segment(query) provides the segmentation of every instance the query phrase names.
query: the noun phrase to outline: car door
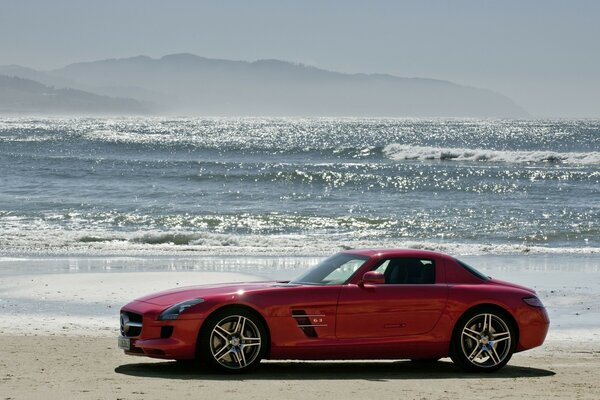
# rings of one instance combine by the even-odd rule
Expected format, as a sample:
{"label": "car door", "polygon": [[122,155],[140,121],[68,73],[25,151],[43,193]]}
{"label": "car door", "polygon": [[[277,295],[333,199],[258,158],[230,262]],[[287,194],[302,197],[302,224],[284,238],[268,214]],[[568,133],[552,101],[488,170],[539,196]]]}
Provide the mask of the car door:
{"label": "car door", "polygon": [[423,334],[432,330],[439,319],[446,305],[448,291],[444,275],[443,260],[431,258],[409,258],[398,257],[381,260],[372,270],[382,271],[387,282],[383,284],[347,284],[341,290],[338,302],[336,322],[336,337],[341,339],[362,338],[379,338]]}

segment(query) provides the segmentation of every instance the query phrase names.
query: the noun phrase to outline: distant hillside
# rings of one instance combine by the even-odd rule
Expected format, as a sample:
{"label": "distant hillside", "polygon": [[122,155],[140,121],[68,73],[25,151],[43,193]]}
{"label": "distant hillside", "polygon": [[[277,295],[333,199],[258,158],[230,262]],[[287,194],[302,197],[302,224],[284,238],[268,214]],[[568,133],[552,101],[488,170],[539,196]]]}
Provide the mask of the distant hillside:
{"label": "distant hillside", "polygon": [[0,75],[0,113],[11,114],[35,113],[48,114],[104,114],[119,115],[148,113],[148,109],[138,101],[131,99],[106,97],[79,90],[69,89],[56,89],[29,79]]}
{"label": "distant hillside", "polygon": [[72,64],[60,69],[42,72],[16,66],[0,67],[0,73],[9,68],[17,76],[29,77],[59,87],[71,87],[109,96],[129,97],[158,104],[162,113],[196,115],[268,116],[447,117],[528,117],[527,113],[507,97],[488,90],[458,85],[447,81],[418,78],[405,78],[380,74],[345,74],[278,60],[263,60],[252,62],[211,59],[188,54],[175,54],[156,59],[144,56]]}

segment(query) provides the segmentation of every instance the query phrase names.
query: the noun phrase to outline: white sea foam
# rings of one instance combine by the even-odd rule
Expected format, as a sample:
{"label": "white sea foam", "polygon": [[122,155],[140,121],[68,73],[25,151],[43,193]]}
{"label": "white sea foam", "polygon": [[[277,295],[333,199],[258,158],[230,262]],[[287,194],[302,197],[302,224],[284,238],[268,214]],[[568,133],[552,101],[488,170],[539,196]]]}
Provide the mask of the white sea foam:
{"label": "white sea foam", "polygon": [[384,155],[389,158],[395,160],[417,160],[422,161],[426,160],[463,161],[484,161],[508,163],[560,163],[590,165],[596,165],[600,164],[600,152],[564,152],[542,151],[501,151],[481,149],[455,148],[449,148],[405,145],[399,144],[391,144],[386,146],[383,150]]}
{"label": "white sea foam", "polygon": [[0,234],[0,257],[60,255],[95,256],[117,255],[122,256],[158,255],[236,255],[259,256],[325,256],[341,250],[353,248],[408,248],[434,250],[456,255],[489,254],[600,254],[600,248],[591,246],[550,247],[537,245],[517,244],[472,243],[428,240],[423,241],[399,239],[377,239],[353,233],[327,234],[310,233],[300,234],[246,234],[178,231],[169,232],[148,230],[131,232],[116,232],[97,230],[60,230],[50,229],[42,231],[29,231],[27,234],[5,231]]}

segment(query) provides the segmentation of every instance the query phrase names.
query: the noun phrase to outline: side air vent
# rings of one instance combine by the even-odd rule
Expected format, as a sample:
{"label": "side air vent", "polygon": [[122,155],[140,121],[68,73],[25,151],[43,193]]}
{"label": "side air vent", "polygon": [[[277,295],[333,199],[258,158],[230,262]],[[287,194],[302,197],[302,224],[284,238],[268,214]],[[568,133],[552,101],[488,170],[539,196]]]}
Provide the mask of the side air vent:
{"label": "side air vent", "polygon": [[292,316],[295,320],[298,326],[303,332],[307,337],[315,338],[318,337],[315,327],[325,327],[328,325],[322,321],[326,315],[320,314],[309,314],[304,310],[292,310]]}

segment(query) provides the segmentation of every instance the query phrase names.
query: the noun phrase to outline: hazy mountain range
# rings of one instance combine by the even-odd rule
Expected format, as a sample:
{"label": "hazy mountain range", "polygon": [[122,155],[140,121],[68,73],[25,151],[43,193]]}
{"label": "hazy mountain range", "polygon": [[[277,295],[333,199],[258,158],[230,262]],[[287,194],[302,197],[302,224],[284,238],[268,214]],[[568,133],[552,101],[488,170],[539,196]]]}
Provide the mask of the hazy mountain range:
{"label": "hazy mountain range", "polygon": [[144,114],[206,116],[344,116],[371,117],[528,117],[527,112],[503,95],[489,90],[459,85],[448,81],[419,78],[405,78],[380,74],[345,74],[278,60],[261,60],[253,62],[211,59],[189,54],[172,54],[158,59],[142,56],[71,64],[57,70],[41,71],[15,65],[0,67],[0,112],[31,113]]}
{"label": "hazy mountain range", "polygon": [[145,114],[151,110],[145,105],[136,100],[125,98],[115,98],[103,96],[80,90],[70,89],[57,89],[46,86],[36,81],[15,77],[0,75],[0,114],[30,114],[85,115],[104,115]]}

